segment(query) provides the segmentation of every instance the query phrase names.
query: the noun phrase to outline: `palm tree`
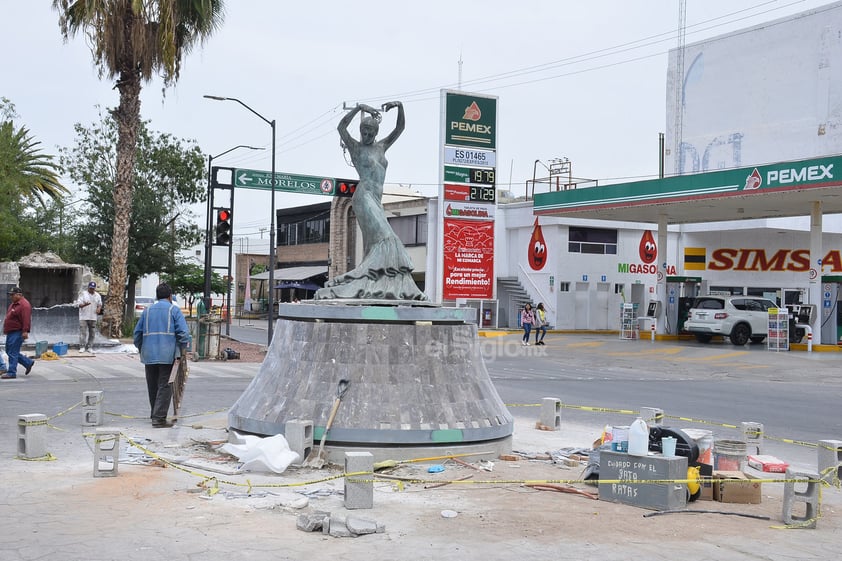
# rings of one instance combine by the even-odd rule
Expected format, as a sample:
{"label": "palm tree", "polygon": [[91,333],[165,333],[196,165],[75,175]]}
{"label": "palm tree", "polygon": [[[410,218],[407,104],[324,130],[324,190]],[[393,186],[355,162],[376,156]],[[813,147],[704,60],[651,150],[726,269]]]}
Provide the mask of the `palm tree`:
{"label": "palm tree", "polygon": [[35,140],[24,126],[16,130],[11,120],[0,122],[0,184],[2,191],[10,196],[20,196],[38,200],[42,207],[46,207],[44,196],[58,200],[69,191],[58,180],[59,166],[53,162],[53,156],[41,153],[40,142]]}
{"label": "palm tree", "polygon": [[102,331],[112,337],[119,337],[123,318],[127,272],[128,238],[132,200],[132,181],[138,132],[140,125],[140,95],[143,83],[151,80],[154,75],[162,75],[166,87],[174,84],[179,79],[182,58],[197,44],[205,40],[221,25],[223,17],[223,0],[53,0],[53,6],[60,14],[59,23],[64,40],[82,31],[90,43],[94,61],[101,75],[116,81],[120,105],[111,113],[118,124],[115,183],[113,190],[115,213],[109,281],[110,289],[106,300]]}

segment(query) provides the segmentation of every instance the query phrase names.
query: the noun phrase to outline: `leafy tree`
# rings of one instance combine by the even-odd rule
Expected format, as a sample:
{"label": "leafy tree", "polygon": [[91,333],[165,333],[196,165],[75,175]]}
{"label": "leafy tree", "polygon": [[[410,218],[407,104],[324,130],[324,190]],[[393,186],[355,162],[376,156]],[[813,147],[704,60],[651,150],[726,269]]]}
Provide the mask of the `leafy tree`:
{"label": "leafy tree", "polygon": [[[172,272],[162,276],[162,279],[170,285],[175,293],[186,295],[189,315],[192,315],[193,306],[197,299],[203,294],[204,288],[204,267],[190,263],[184,263],[176,267]],[[214,272],[211,277],[211,292],[222,293],[227,289],[227,285],[223,280],[222,276]]]}
{"label": "leafy tree", "polygon": [[17,116],[14,106],[7,98],[0,98],[0,200],[4,201],[0,206],[0,220],[4,227],[0,229],[0,260],[15,260],[34,251],[58,250],[61,228],[56,228],[58,215],[56,211],[68,190],[57,180],[60,168],[51,155],[44,154],[40,148],[40,143],[33,138],[25,126],[16,127],[14,120]]}
{"label": "leafy tree", "polygon": [[[201,201],[207,195],[204,180],[204,156],[195,142],[180,140],[168,134],[151,131],[147,120],[139,126],[132,182],[134,186],[129,225],[125,235],[128,244],[126,268],[129,286],[134,286],[138,279],[146,274],[175,272],[181,265],[181,250],[197,244],[203,237],[188,206]],[[112,191],[116,177],[118,123],[110,116],[100,115],[100,121],[86,128],[80,124],[75,124],[76,142],[72,149],[62,149],[62,162],[72,180],[84,190],[84,199],[76,209],[82,220],[76,228],[76,254],[78,259],[109,280],[110,289],[105,312],[114,301],[110,296],[115,292],[124,293],[126,285],[117,283],[108,274],[113,253],[112,239],[116,213]],[[134,291],[128,291],[127,309],[134,309]],[[134,319],[127,313],[127,320]]]}
{"label": "leafy tree", "polygon": [[[53,8],[59,12],[59,25],[65,41],[80,32],[89,42],[95,64],[102,76],[116,80],[115,87],[119,93],[119,106],[111,113],[117,125],[116,159],[114,163],[112,200],[114,215],[112,232],[109,281],[112,286],[125,287],[128,273],[129,236],[134,198],[132,194],[137,142],[141,126],[140,97],[143,82],[149,82],[154,75],[162,75],[166,87],[173,84],[179,79],[182,58],[198,43],[206,39],[221,25],[223,16],[223,0],[53,0]],[[103,330],[108,336],[119,337],[125,299],[123,290],[111,290],[106,298]]]}

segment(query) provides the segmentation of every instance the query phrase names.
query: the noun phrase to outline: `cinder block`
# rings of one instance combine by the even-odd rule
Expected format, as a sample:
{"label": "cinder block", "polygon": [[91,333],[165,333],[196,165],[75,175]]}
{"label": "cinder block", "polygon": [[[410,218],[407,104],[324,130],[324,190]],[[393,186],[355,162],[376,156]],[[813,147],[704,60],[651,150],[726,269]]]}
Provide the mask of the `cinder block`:
{"label": "cinder block", "polygon": [[291,450],[298,453],[300,459],[298,463],[302,463],[310,454],[313,448],[314,435],[313,428],[313,421],[309,420],[302,420],[294,419],[286,422],[285,427],[285,437]]}
{"label": "cinder block", "polygon": [[746,442],[748,454],[753,454],[752,447],[756,448],[756,454],[763,454],[762,449],[764,445],[764,424],[757,422],[741,422],[741,428],[744,442]]}
{"label": "cinder block", "polygon": [[112,477],[118,475],[119,456],[120,444],[120,433],[118,429],[110,428],[98,428],[95,432],[95,437],[93,475],[95,477]]}
{"label": "cinder block", "polygon": [[18,430],[17,453],[19,457],[30,459],[38,458],[46,456],[46,438],[47,416],[42,414],[27,414],[18,416]]}
{"label": "cinder block", "polygon": [[541,411],[539,420],[539,424],[552,430],[560,430],[561,418],[561,400],[557,398],[547,397],[542,399]]}
{"label": "cinder block", "polygon": [[640,417],[646,422],[648,426],[660,426],[663,424],[664,412],[662,408],[646,407],[640,407]]}
{"label": "cinder block", "polygon": [[[373,509],[373,476],[374,456],[369,452],[345,452],[345,471],[346,475],[344,483],[344,503],[346,509]],[[358,473],[358,475],[348,476],[349,473]]]}
{"label": "cinder block", "polygon": [[818,449],[818,459],[817,464],[819,473],[822,479],[831,485],[838,486],[842,475],[842,441],[838,440],[820,440],[817,445]]}
{"label": "cinder block", "polygon": [[82,426],[99,426],[102,421],[102,413],[103,391],[85,391],[83,394],[82,406],[83,416]]}
{"label": "cinder block", "polygon": [[[819,510],[819,487],[820,483],[818,474],[807,472],[792,471],[788,469],[786,473],[786,481],[784,485],[783,509],[782,516],[784,523],[791,525],[798,525],[804,528],[816,529]],[[794,514],[793,510],[800,501],[804,503],[805,508],[803,516]],[[805,485],[804,490],[799,492],[796,488],[797,485]]]}

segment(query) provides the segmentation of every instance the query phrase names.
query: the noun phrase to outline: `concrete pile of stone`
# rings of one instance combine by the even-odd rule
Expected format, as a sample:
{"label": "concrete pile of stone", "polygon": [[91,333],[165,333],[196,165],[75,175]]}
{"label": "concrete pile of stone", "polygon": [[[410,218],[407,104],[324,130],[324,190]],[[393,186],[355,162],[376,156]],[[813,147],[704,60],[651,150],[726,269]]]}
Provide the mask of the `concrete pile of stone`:
{"label": "concrete pile of stone", "polygon": [[306,514],[300,514],[297,519],[297,529],[307,532],[320,532],[335,537],[357,537],[362,535],[385,532],[385,525],[370,519],[357,516],[344,516],[321,511],[317,511]]}

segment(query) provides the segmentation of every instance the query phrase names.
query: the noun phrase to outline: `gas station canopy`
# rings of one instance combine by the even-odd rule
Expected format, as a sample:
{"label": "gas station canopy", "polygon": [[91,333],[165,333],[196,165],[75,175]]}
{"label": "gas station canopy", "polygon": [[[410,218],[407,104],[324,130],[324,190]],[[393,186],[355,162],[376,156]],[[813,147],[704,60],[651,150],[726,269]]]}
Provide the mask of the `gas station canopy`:
{"label": "gas station canopy", "polygon": [[558,216],[573,216],[580,218],[656,223],[662,215],[668,224],[697,223],[810,215],[813,202],[822,202],[822,214],[842,213],[842,155],[816,159],[782,162],[773,164],[634,182],[549,192],[535,195],[533,210],[535,215]]}

